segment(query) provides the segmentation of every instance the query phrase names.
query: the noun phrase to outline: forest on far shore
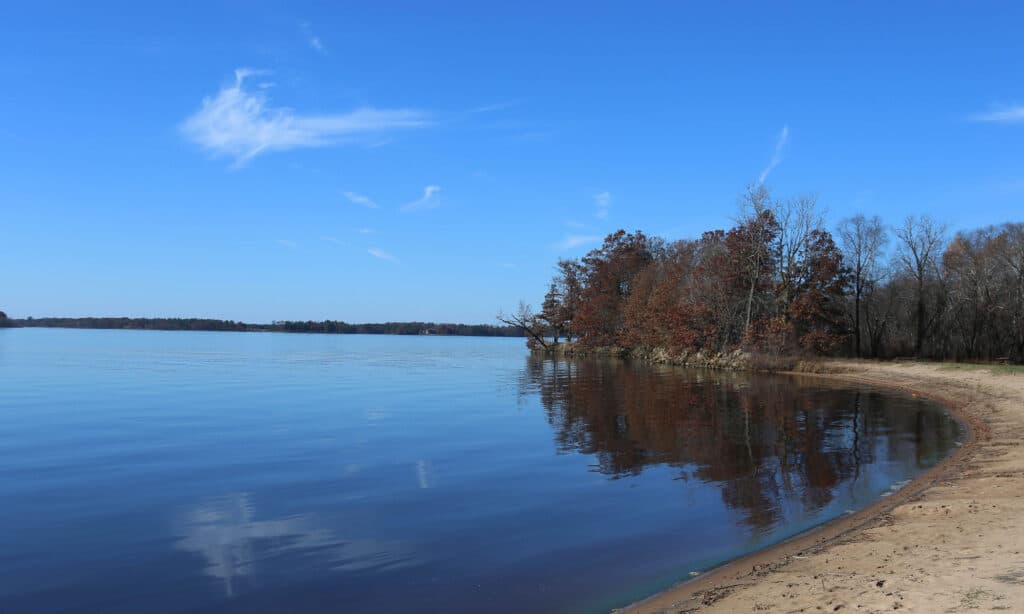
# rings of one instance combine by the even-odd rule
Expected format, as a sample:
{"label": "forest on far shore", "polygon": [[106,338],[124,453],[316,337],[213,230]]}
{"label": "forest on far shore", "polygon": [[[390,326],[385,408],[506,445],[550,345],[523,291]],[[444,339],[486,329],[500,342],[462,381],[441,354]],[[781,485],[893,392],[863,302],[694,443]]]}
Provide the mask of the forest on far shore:
{"label": "forest on far shore", "polygon": [[876,216],[856,215],[841,221],[834,233],[826,229],[816,198],[807,195],[781,201],[760,185],[749,188],[740,198],[740,214],[731,230],[708,230],[698,238],[673,241],[620,230],[607,236],[602,245],[579,259],[560,260],[538,314],[522,303],[514,314],[498,315],[502,322],[524,328],[533,347],[549,346],[552,338],[573,340],[579,348],[604,348],[726,351],[739,348],[769,355],[835,355],[889,358],[902,356],[946,360],[1024,360],[1024,223],[1010,223],[951,234],[945,225],[927,216],[911,216],[892,227]]}
{"label": "forest on far shore", "polygon": [[276,321],[269,324],[251,324],[237,321],[199,318],[154,318],[92,317],[76,318],[54,317],[10,319],[0,311],[0,327],[44,327],[94,329],[154,330],[265,332],[348,334],[431,335],[448,336],[483,336],[522,337],[524,333],[517,327],[482,324],[477,325],[427,322],[394,322],[353,324],[335,320],[315,321]]}

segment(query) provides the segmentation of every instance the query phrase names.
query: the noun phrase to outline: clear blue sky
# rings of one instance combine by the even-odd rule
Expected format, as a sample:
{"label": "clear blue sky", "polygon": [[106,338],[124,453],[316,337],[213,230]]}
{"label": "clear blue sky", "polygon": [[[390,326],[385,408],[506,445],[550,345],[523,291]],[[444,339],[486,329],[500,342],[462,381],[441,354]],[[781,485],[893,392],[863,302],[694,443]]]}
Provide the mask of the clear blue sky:
{"label": "clear blue sky", "polygon": [[678,239],[732,223],[738,193],[762,177],[778,197],[815,192],[833,222],[856,212],[877,213],[890,222],[925,211],[956,229],[1024,219],[1024,6],[1017,2],[834,3],[816,2],[516,3],[270,3],[5,3],[0,30],[0,306],[11,315],[205,316],[256,321],[294,319],[492,321],[497,309],[540,300],[556,259],[581,255],[618,226]]}

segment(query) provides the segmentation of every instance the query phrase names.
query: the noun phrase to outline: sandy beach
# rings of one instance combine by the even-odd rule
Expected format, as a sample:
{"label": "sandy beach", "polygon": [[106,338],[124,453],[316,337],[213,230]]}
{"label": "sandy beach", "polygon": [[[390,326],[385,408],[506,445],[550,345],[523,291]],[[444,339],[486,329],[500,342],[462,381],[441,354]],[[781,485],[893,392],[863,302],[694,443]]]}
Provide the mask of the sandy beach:
{"label": "sandy beach", "polygon": [[895,494],[856,514],[835,521],[809,533],[735,561],[617,612],[640,613],[719,612],[878,612],[900,610],[915,612],[1003,611],[1024,612],[1024,372],[913,363],[885,363],[838,361],[828,363],[827,378],[897,388],[944,402],[970,430],[962,448],[948,459]]}

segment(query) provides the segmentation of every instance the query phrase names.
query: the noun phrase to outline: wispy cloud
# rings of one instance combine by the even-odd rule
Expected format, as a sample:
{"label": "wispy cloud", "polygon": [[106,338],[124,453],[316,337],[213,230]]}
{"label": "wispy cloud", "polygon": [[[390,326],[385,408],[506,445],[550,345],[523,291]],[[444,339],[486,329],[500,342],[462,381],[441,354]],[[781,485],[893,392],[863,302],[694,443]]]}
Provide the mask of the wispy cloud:
{"label": "wispy cloud", "polygon": [[343,246],[347,244],[336,237],[330,236],[320,236],[321,240],[327,242]]}
{"label": "wispy cloud", "polygon": [[365,235],[370,234],[374,231],[372,229],[363,227],[365,228],[360,228],[356,231],[360,234],[364,234]]}
{"label": "wispy cloud", "polygon": [[495,112],[505,110],[520,105],[523,100],[511,100],[478,106],[469,110],[469,113],[477,114]]}
{"label": "wispy cloud", "polygon": [[570,249],[590,244],[595,243],[601,240],[601,236],[591,235],[569,235],[555,245],[560,249]]}
{"label": "wispy cloud", "polygon": [[422,197],[404,205],[400,209],[404,212],[411,212],[427,210],[435,208],[440,205],[440,200],[439,193],[442,187],[435,185],[429,185],[424,188],[424,192]]}
{"label": "wispy cloud", "polygon": [[366,196],[349,191],[342,193],[348,200],[354,204],[369,208],[378,208],[378,205],[373,200]]}
{"label": "wispy cloud", "polygon": [[376,258],[387,261],[396,263],[399,261],[394,256],[387,252],[378,248],[372,247],[367,250],[368,253]]}
{"label": "wispy cloud", "polygon": [[597,209],[595,216],[599,219],[605,219],[608,215],[612,202],[612,197],[611,193],[607,191],[603,191],[594,195],[594,202]]}
{"label": "wispy cloud", "polygon": [[789,138],[789,130],[788,125],[784,125],[779,135],[774,152],[768,166],[763,169],[758,178],[758,184],[763,184],[771,173],[781,162],[783,158],[783,153]]}
{"label": "wispy cloud", "polygon": [[972,121],[983,122],[1006,123],[1011,123],[1024,122],[1024,105],[1016,105],[1002,108],[982,113],[975,114],[969,117]]}
{"label": "wispy cloud", "polygon": [[256,156],[266,152],[336,145],[351,141],[360,136],[378,135],[382,132],[396,129],[419,127],[430,123],[425,113],[409,109],[385,110],[366,107],[344,113],[321,115],[303,115],[284,107],[270,107],[265,92],[249,92],[243,86],[247,77],[264,74],[267,72],[242,68],[236,70],[234,83],[221,89],[215,96],[204,98],[199,109],[184,120],[180,127],[184,136],[215,155],[234,157],[237,166],[241,166]]}
{"label": "wispy cloud", "polygon": [[311,26],[308,22],[304,22],[300,25],[308,45],[319,53],[326,54],[326,51],[320,38],[312,32]]}
{"label": "wispy cloud", "polygon": [[298,246],[294,241],[283,239],[278,239],[274,242],[282,247],[290,249],[294,249]]}

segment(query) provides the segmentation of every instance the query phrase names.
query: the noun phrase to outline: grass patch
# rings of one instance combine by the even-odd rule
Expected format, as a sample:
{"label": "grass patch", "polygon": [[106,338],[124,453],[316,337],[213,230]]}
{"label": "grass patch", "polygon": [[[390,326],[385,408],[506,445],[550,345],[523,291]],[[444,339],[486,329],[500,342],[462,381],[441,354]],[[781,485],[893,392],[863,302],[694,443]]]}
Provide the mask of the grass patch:
{"label": "grass patch", "polygon": [[844,370],[836,367],[836,365],[826,360],[816,359],[806,359],[798,361],[793,370],[798,372],[816,374],[830,374],[842,372]]}
{"label": "grass patch", "polygon": [[758,353],[751,353],[747,362],[747,366],[750,370],[771,372],[788,371],[793,370],[798,364],[798,359],[792,356],[770,354]]}

